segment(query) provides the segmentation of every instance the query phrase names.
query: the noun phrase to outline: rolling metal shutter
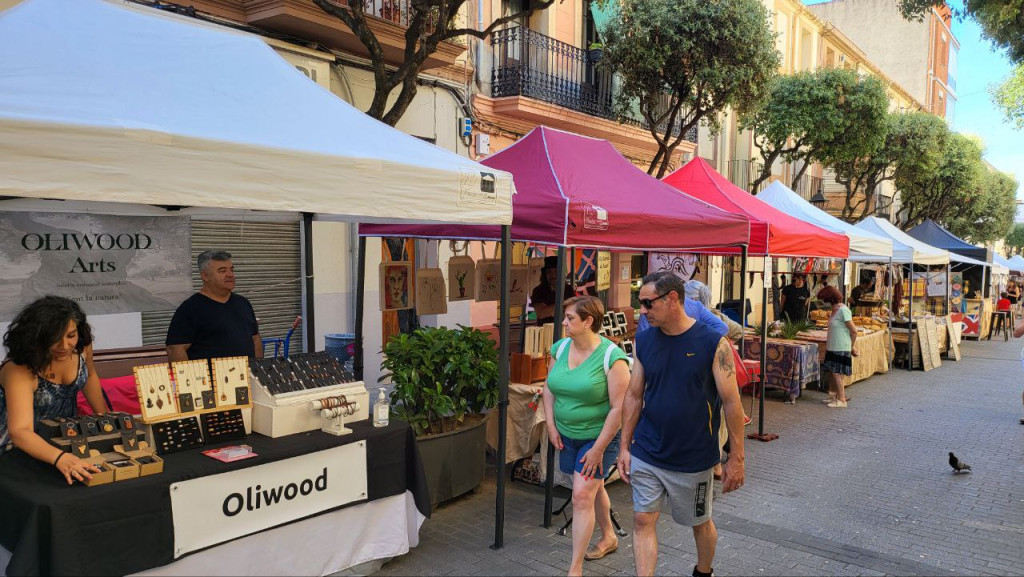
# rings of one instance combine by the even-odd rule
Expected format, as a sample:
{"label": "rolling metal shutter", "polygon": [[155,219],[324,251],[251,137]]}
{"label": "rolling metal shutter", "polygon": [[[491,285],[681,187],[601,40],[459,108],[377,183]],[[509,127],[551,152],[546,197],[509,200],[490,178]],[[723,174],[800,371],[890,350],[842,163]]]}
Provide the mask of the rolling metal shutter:
{"label": "rolling metal shutter", "polygon": [[[195,292],[201,288],[201,280],[194,261],[202,251],[212,248],[222,249],[231,253],[236,276],[236,292],[250,300],[260,323],[261,337],[284,337],[301,311],[301,265],[300,222],[203,221],[191,220],[192,281]],[[167,329],[174,310],[145,312],[142,315],[143,344],[148,345],[165,343]],[[303,350],[301,326],[291,337],[290,352],[299,352]]]}

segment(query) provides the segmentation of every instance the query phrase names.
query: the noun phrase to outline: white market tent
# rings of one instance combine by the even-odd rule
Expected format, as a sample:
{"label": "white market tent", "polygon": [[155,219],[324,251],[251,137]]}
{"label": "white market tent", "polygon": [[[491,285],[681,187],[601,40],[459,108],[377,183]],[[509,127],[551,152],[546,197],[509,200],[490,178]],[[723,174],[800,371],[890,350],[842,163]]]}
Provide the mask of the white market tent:
{"label": "white market tent", "polygon": [[893,262],[900,263],[911,263],[921,265],[947,265],[951,259],[948,251],[928,245],[911,237],[886,220],[875,217],[868,217],[855,225],[859,229],[890,239],[893,244]]}
{"label": "white market tent", "polygon": [[512,177],[398,131],[362,113],[304,76],[256,36],[138,6],[95,0],[29,0],[0,13],[0,196],[337,214],[363,222],[438,222],[472,224],[511,224]]}
{"label": "white market tent", "polygon": [[1024,273],[1024,258],[1020,255],[1015,255],[1008,260],[1009,265],[1008,269],[1018,274]]}
{"label": "white market tent", "polygon": [[1018,273],[1024,269],[1014,262],[1006,258],[999,254],[993,254],[993,260],[996,265],[1000,265],[1006,268],[1006,272],[999,271],[995,269],[996,274],[1003,274]]}
{"label": "white market tent", "polygon": [[835,233],[846,235],[850,240],[850,251],[849,260],[856,262],[887,262],[893,255],[893,242],[888,238],[854,226],[839,219],[814,206],[779,181],[775,181],[757,195],[758,199],[791,216]]}

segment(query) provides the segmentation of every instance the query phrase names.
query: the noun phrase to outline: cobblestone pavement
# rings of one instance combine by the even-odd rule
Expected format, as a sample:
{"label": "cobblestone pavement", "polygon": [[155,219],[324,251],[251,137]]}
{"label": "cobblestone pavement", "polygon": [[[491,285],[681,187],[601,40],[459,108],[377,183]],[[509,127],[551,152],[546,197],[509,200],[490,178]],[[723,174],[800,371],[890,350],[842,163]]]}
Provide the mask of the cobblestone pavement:
{"label": "cobblestone pavement", "polygon": [[[942,366],[929,372],[898,370],[857,383],[847,390],[852,400],[848,409],[831,409],[818,402],[825,394],[807,390],[796,405],[785,405],[780,396],[767,395],[765,430],[781,436],[770,444],[747,440],[747,483],[741,490],[715,499],[714,518],[720,535],[714,567],[717,575],[1024,575],[1024,427],[1020,423],[1023,379],[1019,357],[1020,342],[998,340],[962,343],[962,361],[943,360]],[[475,493],[441,506],[422,527],[420,545],[386,564],[374,575],[565,575],[572,541],[555,533],[561,519],[550,529],[541,528],[543,490],[530,484],[508,484],[504,549],[490,550],[494,537],[494,471]],[[689,575],[696,560],[691,531],[674,525],[666,513],[661,520],[658,574]],[[630,537],[621,538],[619,551],[603,559],[585,563],[585,574],[613,575],[634,573]],[[608,486],[625,530],[632,532],[630,492],[623,482]],[[946,461],[950,450],[973,466],[973,474],[953,475]],[[568,493],[561,489],[556,494],[556,507]],[[751,398],[744,397],[747,412]]]}

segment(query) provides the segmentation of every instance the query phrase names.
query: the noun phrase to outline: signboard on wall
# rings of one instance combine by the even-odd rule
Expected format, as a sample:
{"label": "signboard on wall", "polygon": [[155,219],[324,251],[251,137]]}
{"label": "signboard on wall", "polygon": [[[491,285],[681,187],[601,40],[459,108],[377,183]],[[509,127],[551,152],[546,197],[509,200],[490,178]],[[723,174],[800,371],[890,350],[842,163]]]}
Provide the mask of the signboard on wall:
{"label": "signboard on wall", "polygon": [[648,258],[648,273],[664,271],[668,271],[672,272],[684,280],[690,280],[694,278],[699,271],[699,258],[697,254],[683,253],[662,253],[650,252]]}
{"label": "signboard on wall", "polygon": [[79,303],[87,315],[173,309],[192,293],[191,276],[190,222],[188,217],[148,217],[71,213],[0,212],[0,268],[5,272],[0,281],[0,321],[9,321],[28,303],[44,295],[64,296]]}
{"label": "signboard on wall", "polygon": [[609,289],[611,285],[611,254],[607,252],[599,252],[597,259],[597,290],[600,291]]}

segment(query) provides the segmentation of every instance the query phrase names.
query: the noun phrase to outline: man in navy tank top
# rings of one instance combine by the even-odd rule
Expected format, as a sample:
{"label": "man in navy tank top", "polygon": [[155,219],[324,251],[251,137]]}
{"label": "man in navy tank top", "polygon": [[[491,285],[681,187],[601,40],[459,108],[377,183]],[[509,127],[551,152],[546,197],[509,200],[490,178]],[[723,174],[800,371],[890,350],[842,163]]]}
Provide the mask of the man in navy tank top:
{"label": "man in navy tank top", "polygon": [[634,554],[637,575],[653,575],[656,567],[658,546],[656,528],[663,502],[667,496],[674,521],[693,528],[698,561],[692,573],[695,577],[711,575],[718,534],[712,520],[713,470],[720,459],[718,438],[719,422],[723,406],[732,449],[722,475],[723,494],[738,489],[744,482],[743,414],[737,384],[732,345],[711,327],[687,315],[683,307],[685,282],[671,272],[657,272],[645,277],[639,294],[642,310],[647,316],[652,328],[637,334],[631,380],[624,402],[618,470],[632,487],[634,504]]}

